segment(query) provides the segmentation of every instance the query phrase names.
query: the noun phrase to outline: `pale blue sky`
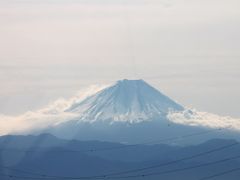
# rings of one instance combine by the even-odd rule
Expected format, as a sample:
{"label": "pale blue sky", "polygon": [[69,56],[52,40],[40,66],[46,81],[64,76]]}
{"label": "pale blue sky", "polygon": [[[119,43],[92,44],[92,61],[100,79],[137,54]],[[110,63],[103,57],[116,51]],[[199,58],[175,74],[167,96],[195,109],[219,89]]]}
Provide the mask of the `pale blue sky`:
{"label": "pale blue sky", "polygon": [[171,97],[184,105],[189,105],[201,110],[226,115],[240,117],[239,105],[240,97],[240,5],[240,0],[131,0],[102,1],[92,0],[69,1],[43,0],[0,0],[0,77],[1,81],[0,96],[0,113],[9,114],[19,114],[29,110],[33,110],[42,107],[49,102],[60,97],[70,97],[83,87],[96,83],[106,83],[125,78],[140,78],[144,79]]}

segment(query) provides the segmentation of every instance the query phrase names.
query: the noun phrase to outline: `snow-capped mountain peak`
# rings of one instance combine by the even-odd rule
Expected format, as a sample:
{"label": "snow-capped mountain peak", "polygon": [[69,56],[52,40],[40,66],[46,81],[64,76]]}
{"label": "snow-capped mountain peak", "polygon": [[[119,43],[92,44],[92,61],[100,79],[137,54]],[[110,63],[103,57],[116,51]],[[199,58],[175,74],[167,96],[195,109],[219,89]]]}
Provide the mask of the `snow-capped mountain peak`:
{"label": "snow-capped mountain peak", "polygon": [[100,120],[105,121],[105,120],[116,121],[122,121],[137,122],[141,121],[154,119],[166,116],[169,110],[176,111],[180,111],[184,109],[183,107],[172,100],[142,80],[130,80],[124,79],[117,82],[111,86],[104,89],[88,97],[84,100],[78,103],[73,104],[70,108],[65,111],[79,114],[78,120],[84,121],[88,121],[92,122]]}

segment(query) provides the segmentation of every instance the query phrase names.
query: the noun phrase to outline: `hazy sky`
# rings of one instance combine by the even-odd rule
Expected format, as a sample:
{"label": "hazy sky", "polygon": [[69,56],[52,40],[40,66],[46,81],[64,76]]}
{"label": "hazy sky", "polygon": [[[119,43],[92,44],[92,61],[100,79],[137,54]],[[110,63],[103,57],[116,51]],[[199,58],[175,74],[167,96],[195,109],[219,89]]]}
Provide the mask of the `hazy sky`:
{"label": "hazy sky", "polygon": [[29,110],[35,110],[60,97],[70,97],[83,87],[96,83],[106,83],[125,78],[144,79],[181,104],[194,107],[201,110],[226,115],[240,117],[239,105],[240,97],[240,0],[235,0],[0,0],[0,114],[20,114]]}

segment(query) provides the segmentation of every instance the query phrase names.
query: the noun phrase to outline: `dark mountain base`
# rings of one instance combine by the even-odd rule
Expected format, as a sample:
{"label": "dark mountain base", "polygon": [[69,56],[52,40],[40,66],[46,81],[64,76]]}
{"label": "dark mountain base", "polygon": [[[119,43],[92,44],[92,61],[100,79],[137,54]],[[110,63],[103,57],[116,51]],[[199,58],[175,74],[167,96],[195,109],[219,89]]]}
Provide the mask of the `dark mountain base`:
{"label": "dark mountain base", "polygon": [[[27,179],[32,178],[39,179],[52,179],[47,176],[55,176],[59,177],[54,179],[61,179],[59,176],[69,177],[92,176],[105,175],[123,171],[127,171],[135,169],[141,169],[145,167],[151,167],[144,170],[130,173],[123,173],[116,176],[124,179],[135,179],[144,178],[150,180],[157,180],[162,179],[167,180],[182,179],[189,180],[198,179],[231,169],[240,167],[240,157],[209,165],[196,168],[188,168],[205,164],[236,156],[240,156],[240,147],[236,141],[232,140],[215,139],[198,145],[182,147],[162,144],[152,145],[137,145],[131,146],[115,143],[92,141],[62,140],[50,135],[45,134],[38,136],[4,136],[0,137],[0,180],[10,179],[4,175],[12,176],[12,179]],[[236,172],[217,177],[221,180],[225,179],[232,180],[236,180],[240,176],[240,172]],[[179,160],[188,157],[194,157],[180,161]],[[104,179],[116,179],[108,176]],[[148,175],[152,173],[161,173],[163,174]],[[219,150],[211,152],[214,148]],[[160,167],[159,164],[166,164]],[[168,163],[176,161],[175,163]],[[136,175],[138,177],[131,177]]]}

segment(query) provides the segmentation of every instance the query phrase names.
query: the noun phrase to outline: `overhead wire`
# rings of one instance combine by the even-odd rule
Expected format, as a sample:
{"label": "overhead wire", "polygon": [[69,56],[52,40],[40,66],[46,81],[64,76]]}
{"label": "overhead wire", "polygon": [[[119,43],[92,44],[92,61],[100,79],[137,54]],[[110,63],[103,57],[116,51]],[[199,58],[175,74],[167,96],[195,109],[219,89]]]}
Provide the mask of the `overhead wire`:
{"label": "overhead wire", "polygon": [[[185,171],[198,168],[205,167],[222,163],[233,160],[239,159],[240,157],[240,155],[236,155],[238,156],[234,156],[227,158],[223,159],[205,163],[203,163],[196,165],[183,168],[178,168],[170,170],[160,172],[150,173],[135,175],[128,176],[110,177],[105,177],[99,178],[101,177],[97,177],[94,179],[125,179],[141,177],[157,176],[158,175],[170,174],[178,172]],[[3,175],[7,177],[10,177],[18,179],[22,178],[29,179],[53,179],[53,180],[57,178],[60,179],[73,179],[78,180],[76,179],[81,179],[86,178],[84,179],[89,179],[89,177],[80,177],[82,178],[75,177],[77,178],[69,177],[51,177],[53,178],[47,177],[37,177],[19,176],[13,176],[2,174],[0,174],[1,175]],[[226,173],[230,173],[235,171],[240,170],[240,168],[236,168],[229,171],[223,172],[210,176],[199,179],[199,180],[203,180],[208,179],[226,174]]]}
{"label": "overhead wire", "polygon": [[183,168],[179,168],[165,171],[152,173],[141,174],[128,176],[111,177],[109,178],[116,179],[126,179],[130,178],[145,177],[160,175],[169,174],[173,173],[178,172],[194,169],[198,168],[205,167],[218,164],[226,162],[232,160],[239,159],[240,157],[240,155],[232,157],[231,157],[215,161],[211,162],[204,163],[196,165]]}
{"label": "overhead wire", "polygon": [[124,174],[128,174],[138,172],[147,170],[151,169],[155,169],[157,168],[166,166],[178,163],[184,161],[194,159],[198,157],[200,157],[209,154],[226,149],[230,148],[234,146],[239,145],[239,142],[236,142],[231,144],[223,146],[210,150],[204,152],[198,153],[194,155],[189,156],[175,160],[167,162],[168,163],[163,163],[154,165],[141,168],[131,169],[133,170],[124,171],[116,173],[113,173],[107,176],[115,176]]}
{"label": "overhead wire", "polygon": [[238,171],[240,171],[240,168],[235,168],[230,170],[229,170],[214,174],[214,175],[209,176],[198,179],[200,180],[206,180],[218,177],[228,174]]}
{"label": "overhead wire", "polygon": [[[116,178],[121,175],[123,175],[138,172],[151,169],[155,169],[157,168],[166,166],[178,163],[184,161],[194,159],[198,157],[199,157],[226,149],[227,149],[240,144],[237,142],[227,145],[216,148],[203,152],[190,156],[189,156],[172,161],[166,162],[168,163],[163,163],[151,166],[144,167],[142,168],[134,169],[126,171],[116,172],[118,173],[112,173],[94,176],[75,177],[69,177],[57,176],[53,176],[45,174],[34,173],[34,174],[39,176],[41,177],[35,177],[31,177],[31,179],[37,178],[37,179],[41,178],[46,179],[67,179],[71,180],[84,179],[97,179]],[[33,175],[32,171],[31,173],[30,171],[29,173],[25,171],[25,174],[29,174]],[[3,167],[11,170],[16,170],[9,167]]]}

